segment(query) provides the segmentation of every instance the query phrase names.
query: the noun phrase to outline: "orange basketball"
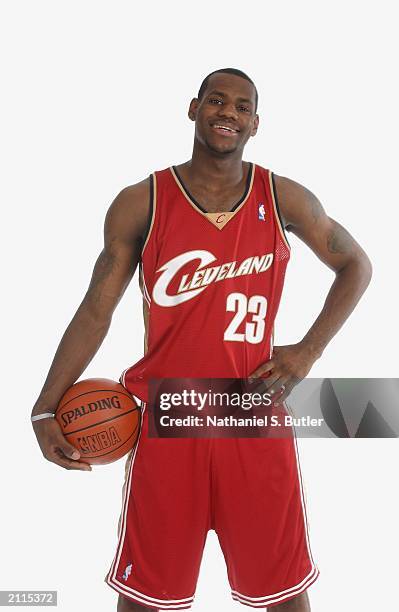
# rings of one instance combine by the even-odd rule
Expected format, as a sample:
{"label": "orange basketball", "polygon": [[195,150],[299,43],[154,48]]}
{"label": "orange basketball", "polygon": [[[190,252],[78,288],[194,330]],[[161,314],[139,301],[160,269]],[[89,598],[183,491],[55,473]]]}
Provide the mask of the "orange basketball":
{"label": "orange basketball", "polygon": [[106,464],[118,460],[131,450],[137,441],[139,429],[141,412],[133,397],[129,393],[121,384],[112,380],[99,378],[92,378],[77,382],[68,389],[60,400],[55,415],[64,435],[69,442],[79,450],[81,456],[80,460],[90,464]]}

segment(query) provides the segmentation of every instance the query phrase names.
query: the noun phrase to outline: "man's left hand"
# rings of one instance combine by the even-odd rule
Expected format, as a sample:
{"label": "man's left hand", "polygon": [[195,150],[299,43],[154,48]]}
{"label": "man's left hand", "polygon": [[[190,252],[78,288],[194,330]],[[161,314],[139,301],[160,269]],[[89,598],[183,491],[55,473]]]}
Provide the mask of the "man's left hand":
{"label": "man's left hand", "polygon": [[[261,378],[262,382],[261,386],[271,395],[274,402],[278,404],[285,400],[295,386],[307,375],[317,358],[309,349],[306,345],[299,343],[294,345],[278,346],[274,346],[272,358],[257,368],[249,377],[250,380]],[[255,382],[251,384],[255,386]]]}

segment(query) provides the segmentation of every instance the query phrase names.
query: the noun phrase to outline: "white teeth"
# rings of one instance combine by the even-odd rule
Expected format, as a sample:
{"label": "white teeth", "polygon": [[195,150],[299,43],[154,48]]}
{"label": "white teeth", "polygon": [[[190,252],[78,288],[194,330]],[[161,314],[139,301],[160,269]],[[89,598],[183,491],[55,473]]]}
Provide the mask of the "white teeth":
{"label": "white teeth", "polygon": [[214,125],[213,127],[220,129],[224,129],[232,132],[236,132],[237,131],[233,129],[225,126],[219,125]]}

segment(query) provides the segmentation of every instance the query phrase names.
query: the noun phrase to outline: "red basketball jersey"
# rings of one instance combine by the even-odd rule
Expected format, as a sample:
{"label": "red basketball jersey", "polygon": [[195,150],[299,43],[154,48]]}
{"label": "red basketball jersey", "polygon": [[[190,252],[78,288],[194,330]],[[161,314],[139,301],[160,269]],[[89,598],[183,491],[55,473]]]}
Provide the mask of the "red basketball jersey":
{"label": "red basketball jersey", "polygon": [[143,310],[145,325],[145,356],[122,373],[121,381],[129,391],[144,401],[148,401],[148,381],[152,378],[246,378],[261,364],[272,356],[273,327],[281,296],[290,250],[282,227],[275,195],[272,171],[250,163],[245,193],[230,212],[208,213],[191,196],[174,167],[155,172],[151,177],[152,207],[152,218],[139,265],[139,282],[143,297]]}
{"label": "red basketball jersey", "polygon": [[280,300],[289,251],[280,222],[273,187],[273,176],[269,170],[250,164],[245,194],[229,213],[206,213],[186,190],[174,167],[155,173],[152,178],[152,220],[143,249],[139,273],[143,296],[145,327],[145,356],[121,375],[121,382],[142,401],[142,422],[139,440],[128,458],[117,551],[105,581],[126,599],[156,610],[189,609],[193,601],[207,532],[215,529],[225,558],[233,599],[259,610],[283,603],[305,591],[320,575],[311,555],[306,520],[305,505],[294,436],[272,439],[261,437],[166,437],[162,439],[149,436],[148,383],[152,378],[245,378],[271,357],[273,325]]}

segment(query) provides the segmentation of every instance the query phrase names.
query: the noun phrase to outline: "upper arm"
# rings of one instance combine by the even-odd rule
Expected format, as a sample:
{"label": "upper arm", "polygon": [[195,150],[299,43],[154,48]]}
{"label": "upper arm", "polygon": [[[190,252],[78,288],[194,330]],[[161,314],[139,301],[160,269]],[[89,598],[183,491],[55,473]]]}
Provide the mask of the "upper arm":
{"label": "upper arm", "polygon": [[336,221],[328,216],[317,197],[305,187],[285,177],[274,175],[278,203],[285,228],[297,236],[310,247],[323,263],[337,272],[354,259],[361,260],[369,265],[369,260],[361,247],[346,229]]}
{"label": "upper arm", "polygon": [[104,246],[95,263],[90,284],[84,299],[85,304],[96,318],[107,320],[111,317],[114,310],[134,274],[141,254],[145,233],[149,224],[150,208],[150,178],[137,184],[127,187],[120,192],[110,206],[106,214],[104,225]]}

